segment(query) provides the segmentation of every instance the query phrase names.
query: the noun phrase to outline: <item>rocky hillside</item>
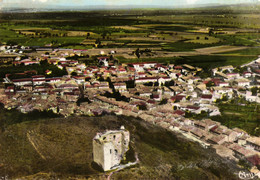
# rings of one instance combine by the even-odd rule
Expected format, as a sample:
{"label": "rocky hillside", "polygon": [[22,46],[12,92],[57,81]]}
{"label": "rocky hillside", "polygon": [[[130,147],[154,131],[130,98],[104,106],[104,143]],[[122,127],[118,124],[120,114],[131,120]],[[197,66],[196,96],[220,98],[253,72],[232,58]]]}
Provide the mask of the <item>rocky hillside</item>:
{"label": "rocky hillside", "polygon": [[106,179],[109,173],[101,172],[92,161],[92,139],[98,131],[102,131],[108,129],[117,129],[123,124],[131,133],[131,149],[127,155],[129,161],[134,161],[133,153],[137,151],[140,161],[139,165],[114,173],[111,177],[113,179],[159,179],[212,179],[226,179],[230,180],[239,178],[234,174],[239,172],[239,169],[232,163],[224,160],[217,156],[212,149],[203,149],[200,145],[196,144],[165,130],[146,123],[139,119],[121,116],[103,116],[101,117],[82,117],[54,118],[16,123],[6,126],[2,131],[0,135],[0,176],[12,178],[37,179],[66,179],[70,177],[74,179]]}

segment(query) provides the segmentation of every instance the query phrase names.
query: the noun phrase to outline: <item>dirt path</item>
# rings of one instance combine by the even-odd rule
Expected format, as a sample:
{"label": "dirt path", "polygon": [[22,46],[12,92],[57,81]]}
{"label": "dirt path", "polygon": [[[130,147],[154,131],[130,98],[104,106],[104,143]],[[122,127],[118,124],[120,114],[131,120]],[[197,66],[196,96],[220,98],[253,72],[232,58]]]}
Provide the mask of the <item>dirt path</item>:
{"label": "dirt path", "polygon": [[226,52],[239,50],[246,49],[249,47],[238,46],[234,46],[224,45],[223,46],[219,46],[209,47],[205,48],[195,49],[196,52],[203,54],[209,54],[222,53]]}
{"label": "dirt path", "polygon": [[135,155],[136,161],[135,162],[131,162],[127,164],[123,165],[120,165],[116,168],[117,170],[110,173],[107,179],[108,180],[110,180],[112,175],[117,172],[123,169],[137,164],[138,162],[139,164],[139,160],[137,152]]}
{"label": "dirt path", "polygon": [[241,113],[229,112],[224,112],[224,114],[232,115],[241,116],[242,114]]}
{"label": "dirt path", "polygon": [[41,153],[36,144],[33,140],[33,137],[31,135],[32,132],[28,131],[30,132],[27,132],[27,137],[29,141],[32,145],[36,151],[40,156],[42,159],[46,160],[46,157]]}

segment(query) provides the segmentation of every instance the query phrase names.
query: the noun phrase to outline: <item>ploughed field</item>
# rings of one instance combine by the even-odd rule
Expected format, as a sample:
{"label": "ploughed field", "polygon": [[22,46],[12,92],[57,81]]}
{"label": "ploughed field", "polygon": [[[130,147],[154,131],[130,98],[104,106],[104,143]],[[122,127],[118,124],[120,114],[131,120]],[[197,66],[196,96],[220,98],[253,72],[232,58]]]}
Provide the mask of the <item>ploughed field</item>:
{"label": "ploughed field", "polygon": [[[134,153],[137,152],[140,160],[139,164],[133,167],[122,170],[113,174],[111,179],[159,179],[223,179],[238,179],[234,173],[239,173],[239,168],[231,162],[224,160],[215,154],[214,149],[204,149],[199,145],[163,129],[147,123],[140,119],[130,117],[106,115],[101,117],[87,117],[49,118],[38,120],[30,119],[23,122],[4,123],[0,137],[0,177],[32,179],[41,178],[45,179],[70,178],[82,179],[89,178],[102,179],[106,178],[108,174],[101,171],[92,161],[92,139],[96,133],[108,129],[118,129],[122,124],[131,132],[131,147],[127,154],[127,161],[135,161]],[[2,111],[1,121],[7,121],[13,116],[7,111]]]}

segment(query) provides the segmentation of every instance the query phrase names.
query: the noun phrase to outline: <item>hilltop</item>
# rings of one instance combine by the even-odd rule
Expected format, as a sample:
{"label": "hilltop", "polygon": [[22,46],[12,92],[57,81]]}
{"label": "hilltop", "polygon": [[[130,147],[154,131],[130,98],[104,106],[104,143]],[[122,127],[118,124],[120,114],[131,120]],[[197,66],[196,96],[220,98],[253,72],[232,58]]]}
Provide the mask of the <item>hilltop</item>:
{"label": "hilltop", "polygon": [[55,178],[66,178],[70,177],[82,179],[91,178],[102,179],[108,175],[100,171],[92,164],[92,139],[97,132],[109,129],[116,129],[123,124],[131,133],[131,149],[128,155],[130,161],[133,150],[138,153],[141,162],[135,167],[115,173],[112,177],[117,179],[146,178],[166,178],[171,177],[177,179],[181,178],[186,179],[232,179],[236,179],[234,173],[240,170],[230,162],[224,160],[217,156],[213,150],[207,150],[198,145],[161,128],[148,124],[141,120],[130,117],[118,116],[104,116],[102,117],[80,117],[58,118],[47,119],[36,121],[31,121],[14,124],[7,127],[0,135],[1,149],[0,153],[1,159],[0,175],[12,178],[24,177],[25,179],[44,178],[48,179]]}

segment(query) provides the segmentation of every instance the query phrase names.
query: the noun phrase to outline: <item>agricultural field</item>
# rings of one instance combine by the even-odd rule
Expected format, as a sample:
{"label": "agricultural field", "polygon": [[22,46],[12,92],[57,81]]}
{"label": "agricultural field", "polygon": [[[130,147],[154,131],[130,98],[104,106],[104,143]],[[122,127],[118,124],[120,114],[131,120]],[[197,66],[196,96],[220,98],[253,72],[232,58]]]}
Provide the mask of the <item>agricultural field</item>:
{"label": "agricultural field", "polygon": [[[154,61],[166,64],[181,64],[185,63],[201,67],[207,72],[212,68],[224,65],[231,65],[238,66],[249,62],[257,58],[260,52],[259,47],[259,37],[260,33],[257,29],[257,15],[246,11],[231,11],[214,9],[207,11],[203,8],[194,10],[174,11],[167,10],[159,12],[155,10],[144,10],[141,15],[139,11],[133,11],[127,14],[123,11],[99,12],[63,12],[37,13],[32,16],[30,13],[14,14],[2,14],[2,20],[0,23],[0,43],[9,45],[14,44],[36,47],[47,47],[75,49],[88,49],[89,55],[94,56],[99,54],[103,51],[108,53],[116,49],[117,53],[113,55],[115,59],[122,63],[145,62]],[[139,58],[133,53],[138,48],[143,52]],[[7,70],[3,69],[1,75]],[[249,27],[248,22],[253,23]],[[56,19],[51,18],[55,15]],[[63,73],[57,71],[58,74]]]}
{"label": "agricultural field", "polygon": [[[173,62],[174,57],[181,57],[186,62],[192,63],[196,65],[200,65],[197,57],[204,55],[209,56],[200,64],[204,67],[215,67],[218,60],[220,66],[222,62],[226,64],[231,63],[236,66],[252,60],[258,56],[259,37],[260,33],[258,29],[259,22],[257,14],[258,9],[253,9],[253,11],[239,7],[236,8],[231,7],[227,8],[216,8],[208,9],[202,8],[194,9],[172,10],[156,11],[158,10],[134,10],[127,12],[122,10],[108,11],[68,12],[33,13],[33,17],[31,13],[12,14],[2,14],[0,25],[0,43],[5,44],[16,44],[29,46],[46,47],[57,47],[73,49],[116,49],[126,48],[146,50],[147,49],[156,49],[146,55],[141,56],[140,60],[136,57],[130,54],[118,54],[114,56],[123,62],[135,61],[150,61],[145,58],[166,63]],[[208,60],[212,57],[213,60]]]}
{"label": "agricultural field", "polygon": [[223,53],[217,53],[219,54],[232,55],[236,55],[240,56],[245,55],[253,55],[255,56],[260,55],[260,48],[258,47],[251,47],[253,48],[242,49],[244,50],[239,50],[231,51]]}
{"label": "agricultural field", "polygon": [[213,68],[223,66],[233,64],[231,65],[238,66],[244,64],[245,64],[252,61],[252,59],[256,59],[258,57],[246,56],[213,56],[205,55],[202,55],[198,56],[184,56],[177,60],[177,63],[180,64],[189,64],[203,68],[204,70],[208,69],[209,70]]}

